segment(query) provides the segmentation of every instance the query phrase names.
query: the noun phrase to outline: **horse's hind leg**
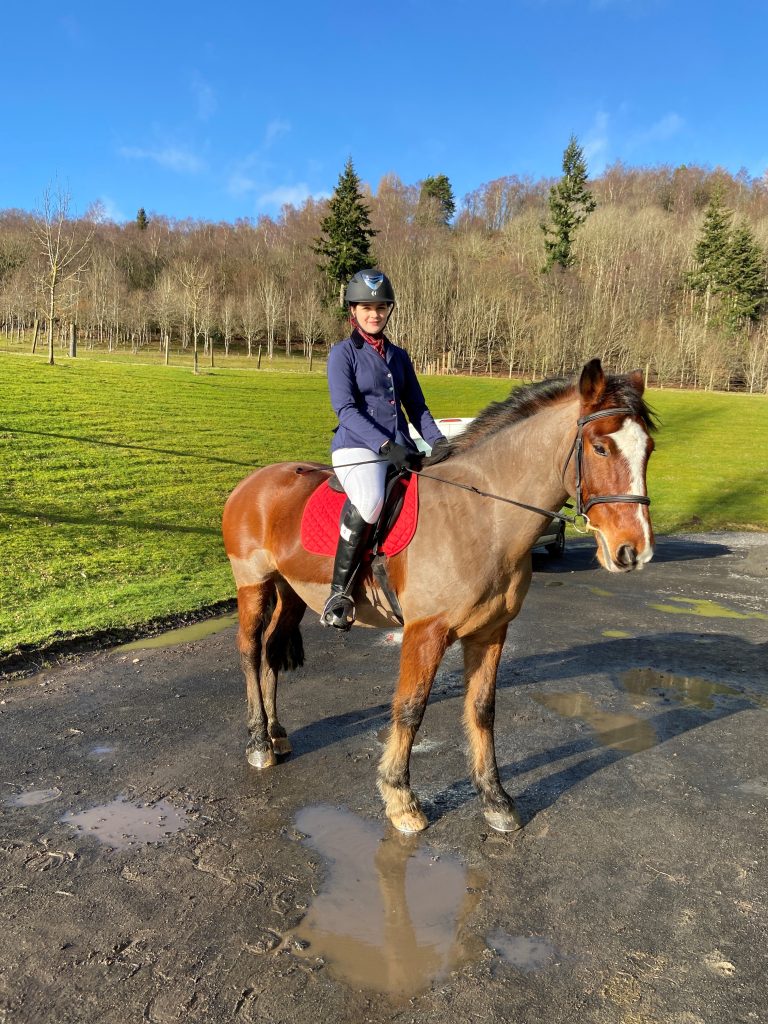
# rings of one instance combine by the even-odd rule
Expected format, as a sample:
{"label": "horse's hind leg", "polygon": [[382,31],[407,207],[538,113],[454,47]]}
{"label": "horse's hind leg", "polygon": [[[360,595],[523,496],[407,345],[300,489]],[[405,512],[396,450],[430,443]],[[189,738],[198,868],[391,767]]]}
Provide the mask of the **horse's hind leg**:
{"label": "horse's hind leg", "polygon": [[265,625],[270,620],[275,604],[275,583],[269,580],[262,583],[239,587],[237,593],[239,620],[237,643],[240,652],[241,664],[246,680],[248,711],[247,725],[249,734],[249,741],[246,748],[247,761],[256,768],[268,768],[277,762],[268,731],[268,723],[261,691],[260,676],[262,657],[262,644]]}
{"label": "horse's hind leg", "polygon": [[399,679],[393,702],[390,732],[379,769],[378,788],[385,803],[387,815],[395,827],[404,832],[415,832],[426,828],[428,822],[410,785],[409,760],[416,733],[421,723],[436,671],[448,645],[448,630],[440,617],[406,624],[403,635]]}
{"label": "horse's hind leg", "polygon": [[262,696],[267,717],[267,731],[274,753],[278,755],[289,755],[292,749],[286,731],[277,718],[276,697],[277,679],[280,668],[287,670],[299,667],[304,663],[303,644],[299,627],[306,605],[285,581],[281,579],[276,583],[277,603],[264,636],[264,646],[260,678]]}
{"label": "horse's hind leg", "polygon": [[494,735],[496,676],[507,629],[505,624],[494,633],[482,639],[470,637],[463,639],[465,678],[465,707],[464,720],[469,743],[470,772],[479,794],[484,815],[489,825],[499,831],[514,831],[522,826],[512,800],[501,785],[495,754]]}

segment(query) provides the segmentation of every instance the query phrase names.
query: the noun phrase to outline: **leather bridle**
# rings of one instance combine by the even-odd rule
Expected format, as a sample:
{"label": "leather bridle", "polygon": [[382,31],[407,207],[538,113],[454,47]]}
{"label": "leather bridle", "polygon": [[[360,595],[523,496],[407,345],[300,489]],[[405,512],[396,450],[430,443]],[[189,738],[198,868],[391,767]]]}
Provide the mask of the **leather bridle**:
{"label": "leather bridle", "polygon": [[576,455],[575,465],[576,481],[575,493],[576,507],[576,518],[582,517],[588,525],[587,513],[592,506],[603,503],[635,503],[645,505],[650,505],[650,498],[644,495],[624,494],[594,495],[584,502],[582,494],[582,486],[585,481],[583,458],[584,447],[583,434],[583,429],[585,425],[600,418],[619,415],[632,415],[632,410],[628,407],[616,407],[598,411],[581,417],[577,421],[577,433],[563,467],[562,475],[564,476],[572,457]]}

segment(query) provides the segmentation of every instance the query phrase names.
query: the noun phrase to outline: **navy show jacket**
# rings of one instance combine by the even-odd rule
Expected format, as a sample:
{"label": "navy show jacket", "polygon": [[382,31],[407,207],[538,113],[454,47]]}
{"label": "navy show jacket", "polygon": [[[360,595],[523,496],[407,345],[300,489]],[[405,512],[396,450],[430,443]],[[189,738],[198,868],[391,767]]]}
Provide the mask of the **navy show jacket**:
{"label": "navy show jacket", "polygon": [[332,406],[339,420],[331,446],[332,452],[342,448],[361,447],[377,452],[386,441],[395,441],[414,449],[403,410],[426,443],[432,446],[443,437],[428,409],[412,363],[406,351],[386,340],[384,360],[354,329],[352,335],[332,347],[327,362],[328,381]]}

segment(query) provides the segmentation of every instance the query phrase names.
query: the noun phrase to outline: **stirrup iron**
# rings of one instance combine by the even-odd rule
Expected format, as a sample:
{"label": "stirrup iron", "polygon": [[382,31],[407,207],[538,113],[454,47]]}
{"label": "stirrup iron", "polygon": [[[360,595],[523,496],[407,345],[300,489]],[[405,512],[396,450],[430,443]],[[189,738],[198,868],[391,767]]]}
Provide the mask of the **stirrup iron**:
{"label": "stirrup iron", "polygon": [[352,598],[344,593],[332,593],[326,602],[319,620],[323,626],[330,626],[343,631],[350,630],[355,620],[355,604]]}

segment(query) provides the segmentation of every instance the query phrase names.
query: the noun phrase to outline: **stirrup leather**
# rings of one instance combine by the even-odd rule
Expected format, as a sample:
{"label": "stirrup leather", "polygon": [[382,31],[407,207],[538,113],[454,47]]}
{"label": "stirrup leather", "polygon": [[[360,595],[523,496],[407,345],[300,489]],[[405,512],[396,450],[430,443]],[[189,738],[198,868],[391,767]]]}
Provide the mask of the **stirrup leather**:
{"label": "stirrup leather", "polygon": [[342,593],[332,593],[325,604],[320,619],[322,625],[329,626],[346,631],[351,628],[355,620],[355,605],[353,600],[349,595]]}

